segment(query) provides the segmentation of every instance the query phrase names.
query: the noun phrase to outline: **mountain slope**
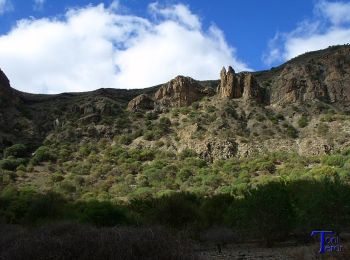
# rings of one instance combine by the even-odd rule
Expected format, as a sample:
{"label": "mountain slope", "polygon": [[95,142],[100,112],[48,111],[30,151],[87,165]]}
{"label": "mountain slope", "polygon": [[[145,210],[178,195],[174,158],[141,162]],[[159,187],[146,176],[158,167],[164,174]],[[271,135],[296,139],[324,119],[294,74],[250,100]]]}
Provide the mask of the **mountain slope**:
{"label": "mountain slope", "polygon": [[4,172],[2,185],[33,186],[40,190],[56,190],[80,197],[99,196],[126,196],[130,193],[139,194],[183,190],[206,192],[217,192],[261,182],[268,178],[279,178],[291,167],[297,167],[297,174],[319,167],[321,172],[333,173],[333,169],[319,164],[323,156],[347,150],[350,144],[350,118],[349,114],[350,82],[350,46],[345,45],[305,54],[269,71],[237,73],[230,67],[221,71],[220,80],[206,81],[197,81],[189,77],[179,76],[164,84],[145,89],[134,90],[104,89],[83,93],[67,93],[56,95],[37,95],[24,93],[11,89],[6,76],[1,73],[0,90],[1,103],[0,110],[0,150],[3,154],[0,167]]}
{"label": "mountain slope", "polygon": [[[222,132],[229,132],[235,144],[226,149],[236,150],[232,155],[243,149],[238,155],[251,154],[243,147],[251,146],[259,149],[270,149],[270,144],[259,147],[248,143],[260,142],[259,137],[264,139],[279,140],[283,143],[290,142],[287,147],[303,153],[303,140],[289,140],[283,132],[293,132],[291,127],[298,128],[297,122],[302,115],[312,122],[311,126],[315,128],[318,115],[327,111],[343,113],[347,114],[350,95],[350,45],[332,47],[325,50],[305,54],[269,71],[235,74],[234,70],[227,72],[227,79],[221,74],[221,87],[218,81],[198,82],[189,78],[177,78],[167,84],[141,90],[102,89],[85,93],[67,93],[56,95],[38,95],[23,93],[11,89],[5,75],[1,72],[1,90],[0,97],[2,97],[0,147],[4,148],[17,142],[28,143],[34,148],[40,145],[47,136],[55,130],[61,132],[58,139],[67,137],[66,130],[71,126],[82,131],[77,131],[73,139],[92,135],[86,135],[86,129],[99,127],[96,137],[112,137],[125,131],[132,132],[137,130],[135,125],[112,125],[108,123],[123,118],[134,117],[133,113],[125,110],[130,100],[141,94],[147,99],[147,95],[151,96],[151,102],[156,101],[155,105],[151,104],[154,113],[169,117],[175,107],[182,107],[198,115],[190,114],[192,123],[190,130],[185,123],[181,123],[182,117],[170,119],[178,124],[175,131],[181,134],[182,130],[188,135],[206,132],[204,139],[219,139],[215,143],[189,140],[176,146],[177,151],[186,146],[194,149],[201,153],[209,152],[199,146],[216,145],[220,147],[227,141]],[[211,112],[205,111],[212,106],[216,108],[215,121],[201,124],[197,116],[209,117]],[[308,128],[299,129],[299,137],[310,137],[315,132]],[[136,140],[133,145],[140,144],[147,146],[152,146],[143,140]],[[279,117],[277,124],[267,119],[276,117],[277,113]],[[185,108],[195,102],[200,102],[195,104],[199,109]],[[132,100],[131,105],[133,111],[139,110]],[[226,110],[232,110],[234,117],[230,116]],[[135,101],[139,102],[142,110],[142,98]],[[174,146],[174,140],[170,138],[169,142]],[[328,145],[323,139],[321,146]],[[243,138],[250,140],[243,140],[246,145],[239,141]],[[278,145],[277,149],[284,148]]]}

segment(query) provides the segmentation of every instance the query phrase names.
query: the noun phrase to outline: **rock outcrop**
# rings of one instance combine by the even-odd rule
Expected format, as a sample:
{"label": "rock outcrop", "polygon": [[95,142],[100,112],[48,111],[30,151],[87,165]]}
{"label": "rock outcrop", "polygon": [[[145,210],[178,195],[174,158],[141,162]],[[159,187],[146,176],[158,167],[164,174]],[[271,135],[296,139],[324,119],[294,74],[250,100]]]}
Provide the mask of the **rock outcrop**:
{"label": "rock outcrop", "polygon": [[237,153],[237,143],[232,140],[208,140],[206,144],[206,148],[204,151],[200,151],[199,153],[201,157],[208,161],[212,162],[215,160],[222,159],[228,159],[234,157]]}
{"label": "rock outcrop", "polygon": [[191,78],[182,76],[178,76],[173,79],[158,89],[158,90],[155,94],[155,100],[159,105],[167,107],[176,107],[187,106],[198,100],[202,98],[205,94],[198,82]]}
{"label": "rock outcrop", "polygon": [[247,72],[236,74],[232,67],[229,65],[227,73],[225,67],[221,70],[220,77],[221,79],[218,91],[220,98],[226,98],[230,99],[235,98],[243,98],[244,101],[257,101],[261,102],[262,100],[261,88],[260,88],[259,84],[255,78],[252,73]]}
{"label": "rock outcrop", "polygon": [[343,102],[350,101],[350,88],[348,87],[350,83],[350,46],[336,46],[323,51],[319,51],[303,55],[284,65],[276,69],[271,78],[271,83],[270,104],[284,105],[297,102],[301,103],[317,99],[328,103]]}
{"label": "rock outcrop", "polygon": [[133,99],[128,103],[128,110],[130,111],[134,111],[149,110],[154,109],[154,101],[149,95],[145,94],[141,94]]}
{"label": "rock outcrop", "polygon": [[227,73],[225,67],[223,67],[220,73],[221,83],[220,81],[219,91],[218,91],[221,98],[230,98],[228,99],[235,98],[240,98],[242,95],[242,91],[241,87],[238,83],[237,78],[235,72],[231,66],[230,67],[229,65]]}
{"label": "rock outcrop", "polygon": [[242,93],[243,100],[248,101],[253,101],[262,102],[262,92],[260,87],[257,81],[253,75],[252,73],[241,73],[239,76],[239,81],[240,85],[243,90],[243,95]]}

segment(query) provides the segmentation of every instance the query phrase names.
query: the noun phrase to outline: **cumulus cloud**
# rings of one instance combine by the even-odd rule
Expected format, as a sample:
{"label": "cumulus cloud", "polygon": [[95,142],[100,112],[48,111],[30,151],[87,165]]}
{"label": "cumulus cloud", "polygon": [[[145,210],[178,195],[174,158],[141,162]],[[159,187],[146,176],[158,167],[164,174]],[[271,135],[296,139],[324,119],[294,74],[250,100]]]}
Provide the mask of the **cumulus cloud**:
{"label": "cumulus cloud", "polygon": [[107,7],[102,4],[76,9],[69,9],[63,18],[27,19],[20,20],[8,34],[0,36],[0,66],[10,78],[13,87],[23,91],[35,93],[54,93],[91,90],[103,87],[118,88],[142,88],[165,82],[178,75],[185,75],[200,79],[216,79],[222,66],[232,64],[237,71],[249,70],[246,64],[236,58],[235,49],[226,42],[223,32],[214,25],[203,30],[199,17],[191,12],[187,6],[180,4],[168,6],[160,6],[154,3],[149,6],[150,18],[144,18],[122,12],[118,12],[119,8],[118,2],[114,1],[112,5]]}
{"label": "cumulus cloud", "polygon": [[269,65],[276,62],[283,62],[306,52],[326,48],[332,45],[345,44],[350,43],[350,3],[339,2],[318,1],[315,6],[315,15],[310,19],[300,22],[292,32],[277,32],[274,38],[269,41],[268,46],[268,51],[263,56],[263,61]]}
{"label": "cumulus cloud", "polygon": [[337,25],[338,25],[350,22],[350,3],[342,2],[335,2],[321,1],[316,4],[315,8],[317,12],[319,12],[324,15],[324,17],[330,20],[332,24]]}
{"label": "cumulus cloud", "polygon": [[11,11],[13,10],[13,6],[11,1],[9,0],[0,0],[0,15],[1,15],[6,12]]}
{"label": "cumulus cloud", "polygon": [[41,9],[42,11],[45,3],[45,0],[34,0],[34,7],[33,5],[34,10],[40,11]]}

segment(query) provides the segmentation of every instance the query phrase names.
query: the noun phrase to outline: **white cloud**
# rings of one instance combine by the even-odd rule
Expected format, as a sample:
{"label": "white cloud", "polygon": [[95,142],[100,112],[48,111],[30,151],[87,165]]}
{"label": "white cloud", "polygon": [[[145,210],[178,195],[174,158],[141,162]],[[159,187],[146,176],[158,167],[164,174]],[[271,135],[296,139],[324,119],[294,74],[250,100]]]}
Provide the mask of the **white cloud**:
{"label": "white cloud", "polygon": [[201,24],[198,17],[190,12],[189,8],[185,6],[180,4],[163,8],[160,8],[159,4],[160,3],[156,2],[149,5],[149,9],[154,16],[161,15],[163,19],[164,18],[170,19],[175,21],[180,24],[185,26],[191,29],[197,29],[197,30],[201,29]]}
{"label": "white cloud", "polygon": [[219,77],[219,71],[223,65],[233,65],[236,70],[249,70],[248,66],[237,59],[235,53],[235,49],[228,45],[221,30],[214,26],[203,30],[199,18],[185,6],[180,4],[171,6],[161,7],[157,4],[150,5],[149,10],[154,18],[148,19],[136,16],[118,13],[119,7],[115,0],[111,6],[105,8],[104,4],[66,11],[64,19],[53,18],[21,20],[8,34],[0,36],[0,66],[10,78],[13,87],[23,91],[38,93],[53,93],[91,90],[103,87],[120,88],[142,88],[165,82],[179,74],[186,75],[199,79],[215,79]]}
{"label": "white cloud", "polygon": [[39,10],[43,10],[44,5],[46,1],[47,0],[34,0],[34,7],[33,5],[34,10],[41,11]]}
{"label": "white cloud", "polygon": [[337,25],[350,22],[350,3],[342,2],[335,2],[321,1],[317,3],[316,7],[316,11],[320,12],[325,17],[331,21],[334,25]]}
{"label": "white cloud", "polygon": [[350,3],[339,2],[318,1],[315,6],[315,15],[312,19],[303,21],[291,32],[280,33],[276,33],[275,37],[268,42],[268,51],[263,56],[263,61],[269,65],[273,63],[285,61],[304,53],[310,51],[326,48],[332,45],[345,44],[350,43]]}
{"label": "white cloud", "polygon": [[11,1],[9,0],[0,0],[0,15],[1,15],[6,12],[11,11],[13,10],[13,6]]}

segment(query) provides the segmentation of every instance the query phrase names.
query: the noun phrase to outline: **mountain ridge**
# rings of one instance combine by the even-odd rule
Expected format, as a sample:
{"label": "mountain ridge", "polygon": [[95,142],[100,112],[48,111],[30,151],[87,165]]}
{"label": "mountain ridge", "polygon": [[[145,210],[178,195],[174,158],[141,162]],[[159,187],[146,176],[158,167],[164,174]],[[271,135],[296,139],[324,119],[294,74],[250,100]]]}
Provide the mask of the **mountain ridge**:
{"label": "mountain ridge", "polygon": [[[209,160],[222,157],[219,150],[226,149],[230,155],[239,156],[252,154],[249,147],[245,152],[238,149],[247,146],[241,139],[246,138],[256,148],[254,133],[258,137],[262,136],[262,132],[275,132],[272,125],[260,124],[261,117],[271,118],[280,114],[280,118],[289,118],[282,127],[278,121],[277,140],[283,140],[284,131],[299,132],[301,137],[305,129],[296,130],[298,118],[305,116],[312,120],[315,114],[318,118],[324,108],[345,114],[349,113],[350,87],[346,87],[350,84],[350,45],[342,45],[304,54],[268,71],[235,73],[232,67],[222,72],[219,80],[198,81],[189,77],[179,76],[166,83],[143,89],[99,89],[88,92],[64,93],[52,95],[24,93],[11,88],[10,83],[5,74],[1,71],[1,81],[0,126],[0,151],[18,142],[29,143],[33,150],[58,131],[65,131],[64,126],[71,124],[80,129],[99,128],[106,132],[102,135],[111,138],[116,135],[126,134],[122,131],[135,132],[139,126],[132,125],[116,126],[116,121],[125,116],[129,119],[141,113],[157,115],[153,118],[168,116],[176,109],[199,106],[201,111],[193,111],[207,117],[205,110],[212,106],[217,108],[217,121],[199,124],[189,132],[205,132],[204,136],[205,142],[184,136],[185,143],[176,144],[173,136],[167,141],[172,144],[177,152],[187,148],[193,149]],[[229,131],[226,127],[232,127],[233,134],[229,134],[235,141],[219,135],[219,138],[213,131],[222,124],[220,131]],[[153,146],[152,142],[137,137],[130,146]],[[191,127],[174,118],[174,122],[179,125],[177,130],[180,134],[182,130]],[[96,135],[82,134],[90,138],[100,138],[102,132],[98,130]],[[227,119],[227,109],[231,110],[235,117]],[[209,151],[209,147],[218,147],[216,151]],[[115,129],[125,127],[121,132]],[[144,118],[141,123],[147,123]],[[231,121],[224,126],[227,120]]]}

